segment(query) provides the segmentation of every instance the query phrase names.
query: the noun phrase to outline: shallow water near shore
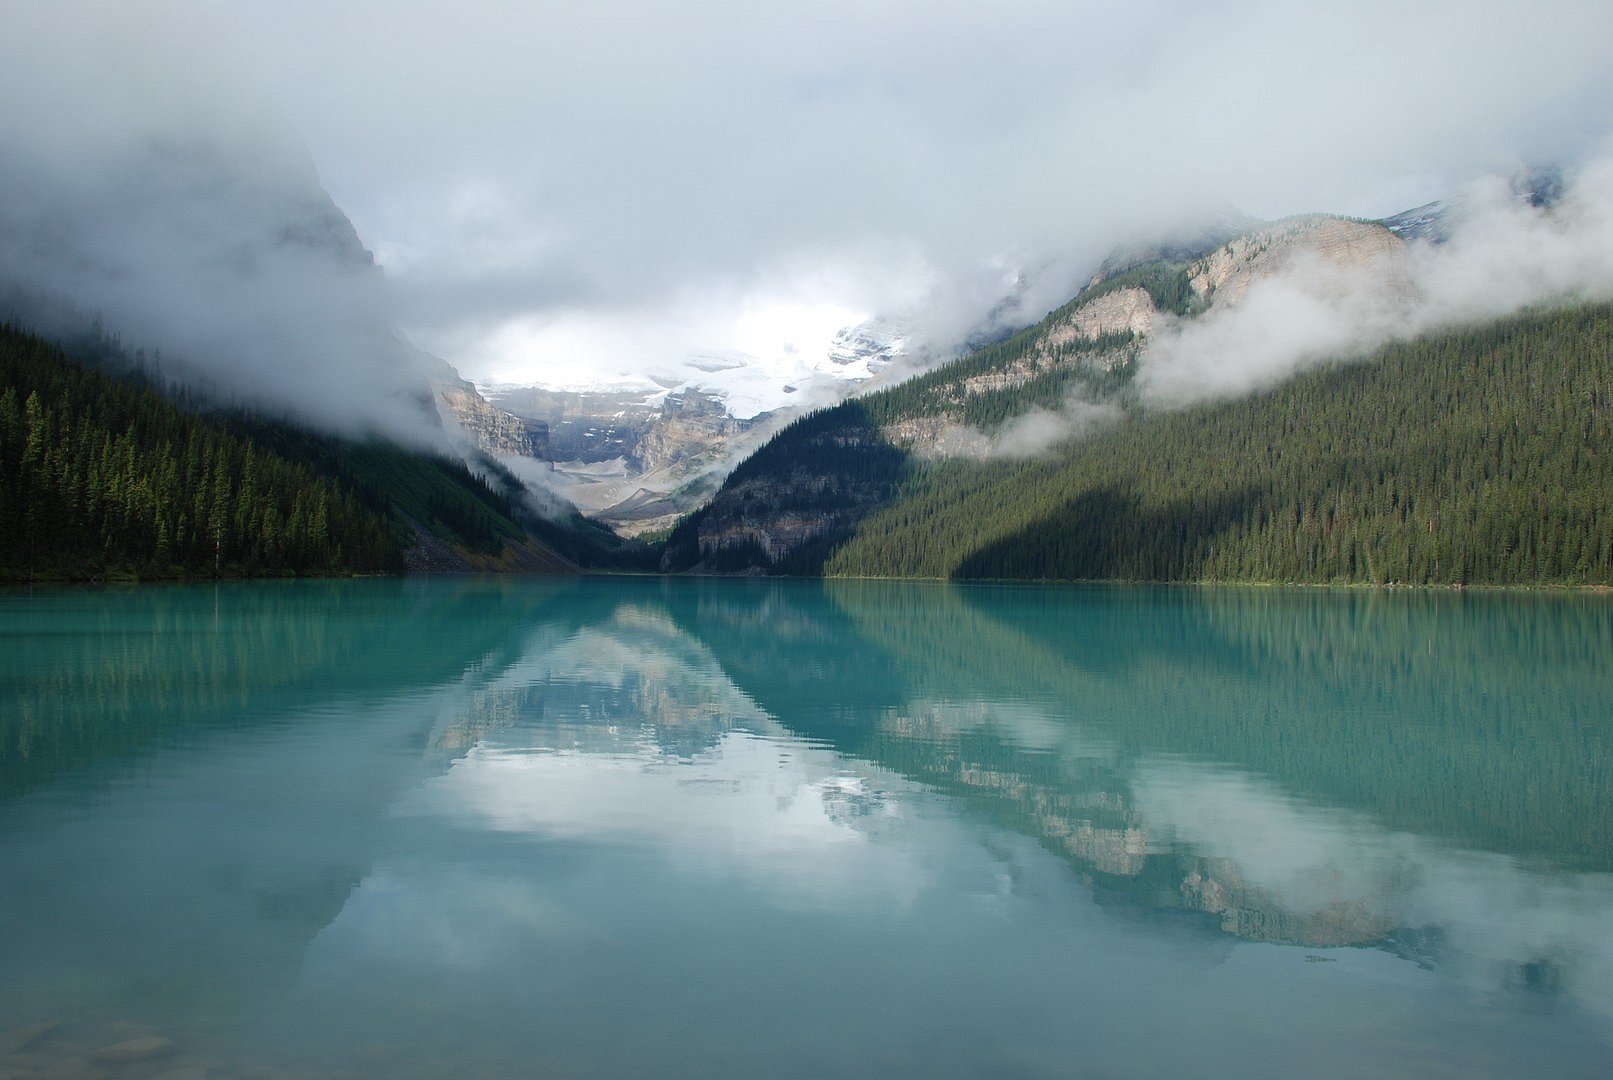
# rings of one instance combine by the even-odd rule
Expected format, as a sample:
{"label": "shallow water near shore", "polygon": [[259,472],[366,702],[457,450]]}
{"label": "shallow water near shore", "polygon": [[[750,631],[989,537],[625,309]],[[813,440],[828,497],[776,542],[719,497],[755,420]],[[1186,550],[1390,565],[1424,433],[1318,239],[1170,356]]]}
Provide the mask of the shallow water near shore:
{"label": "shallow water near shore", "polygon": [[618,579],[433,579],[0,593],[0,1076],[205,1077],[356,1076],[1607,1076],[1613,1062],[1613,596]]}

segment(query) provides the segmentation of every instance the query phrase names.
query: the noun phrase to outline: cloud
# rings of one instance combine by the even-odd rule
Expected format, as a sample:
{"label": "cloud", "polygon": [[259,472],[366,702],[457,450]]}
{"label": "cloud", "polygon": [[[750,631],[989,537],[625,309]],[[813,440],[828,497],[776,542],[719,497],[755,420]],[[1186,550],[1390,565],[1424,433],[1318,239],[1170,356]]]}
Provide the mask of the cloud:
{"label": "cloud", "polygon": [[1613,153],[1594,159],[1569,177],[1562,199],[1554,208],[1537,207],[1516,196],[1505,177],[1486,177],[1472,184],[1454,204],[1451,237],[1445,244],[1386,242],[1374,257],[1341,263],[1313,255],[1297,258],[1275,275],[1254,281],[1243,296],[1214,306],[1204,315],[1166,325],[1149,341],[1139,361],[1138,381],[1144,400],[1170,406],[1239,395],[1275,385],[1302,370],[1332,360],[1361,355],[1393,341],[1468,322],[1505,315],[1535,304],[1613,298]]}
{"label": "cloud", "polygon": [[[417,356],[396,337],[396,299],[348,220],[321,188],[310,159],[294,134],[230,97],[227,79],[220,97],[191,100],[199,86],[171,68],[131,65],[128,54],[107,61],[90,46],[82,64],[107,64],[122,93],[106,97],[104,114],[72,84],[82,69],[55,71],[59,83],[22,87],[18,69],[0,61],[0,137],[7,148],[0,169],[0,314],[45,332],[74,337],[91,318],[128,345],[160,353],[162,374],[203,385],[215,394],[349,434],[380,432],[419,445],[438,446],[441,436]],[[39,111],[63,85],[61,108]]]}
{"label": "cloud", "polygon": [[[658,349],[721,348],[757,297],[807,310],[825,305],[901,318],[928,347],[943,352],[980,326],[1007,293],[1020,298],[1011,320],[1031,321],[1070,295],[1111,243],[1225,198],[1262,217],[1315,208],[1378,215],[1441,196],[1468,176],[1530,160],[1579,160],[1613,114],[1603,43],[1613,37],[1613,8],[1586,0],[1405,5],[1378,0],[1293,7],[1270,0],[1213,6],[1166,0],[1124,6],[1027,0],[1009,5],[827,2],[798,10],[734,2],[623,0],[561,7],[486,0],[448,7],[419,0],[221,4],[208,0],[0,0],[0,128],[8,153],[119,194],[118,153],[149,136],[258,130],[270,115],[309,146],[325,183],[389,271],[392,314],[415,339],[479,375],[649,364]],[[635,328],[632,355],[611,346],[618,326]],[[282,314],[319,298],[287,287]],[[706,301],[690,328],[689,297]]]}
{"label": "cloud", "polygon": [[991,436],[969,431],[981,440],[982,457],[1022,458],[1037,456],[1061,442],[1091,432],[1096,428],[1119,417],[1122,413],[1118,406],[1107,402],[1095,402],[1073,395],[1057,410],[1035,408],[1011,420],[998,432]]}

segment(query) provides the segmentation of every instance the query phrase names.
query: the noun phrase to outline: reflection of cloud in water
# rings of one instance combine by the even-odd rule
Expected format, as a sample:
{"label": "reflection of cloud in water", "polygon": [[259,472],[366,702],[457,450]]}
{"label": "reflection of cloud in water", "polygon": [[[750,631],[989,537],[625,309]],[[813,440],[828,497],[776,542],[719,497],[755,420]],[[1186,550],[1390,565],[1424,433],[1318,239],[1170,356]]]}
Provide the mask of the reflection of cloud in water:
{"label": "reflection of cloud in water", "polygon": [[862,899],[886,904],[906,902],[923,881],[917,864],[902,846],[870,844],[885,823],[901,818],[899,798],[846,771],[834,753],[794,742],[734,732],[696,759],[669,763],[648,737],[610,754],[473,749],[402,808],[408,813],[468,814],[480,827],[547,840],[579,840],[651,850],[696,873],[734,875],[771,888],[782,906],[831,902],[839,908]]}
{"label": "reflection of cloud in water", "polygon": [[[452,877],[452,887],[433,886],[418,874],[416,866],[380,865],[368,876],[340,913],[348,940],[344,947],[353,953],[374,955],[396,950],[399,939],[408,941],[408,952],[417,957],[430,957],[434,964],[471,971],[498,963],[506,941],[515,936],[531,941],[540,941],[549,947],[585,945],[600,939],[602,933],[583,915],[532,889],[527,881],[461,870]],[[469,932],[471,927],[497,927],[495,934]]]}
{"label": "reflection of cloud in water", "polygon": [[[1243,899],[1255,898],[1303,918],[1332,918],[1387,937],[1402,928],[1430,931],[1441,941],[1441,962],[1481,997],[1523,987],[1565,992],[1613,1025],[1613,878],[1605,874],[1552,874],[1535,872],[1511,858],[1488,853],[1460,851],[1412,834],[1388,832],[1365,815],[1315,806],[1280,791],[1264,779],[1223,767],[1176,759],[1155,759],[1139,764],[1130,787],[1138,812],[1244,891]],[[1229,906],[1233,886],[1223,882]]]}
{"label": "reflection of cloud in water", "polygon": [[1213,917],[1221,932],[1236,938],[1310,947],[1373,946],[1445,971],[1481,1000],[1520,990],[1564,995],[1613,1024],[1613,876],[1597,873],[1568,874],[1383,826],[1367,811],[1342,809],[1291,794],[1260,774],[1181,756],[1125,753],[1109,736],[1028,703],[918,700],[884,712],[879,725],[905,770],[977,805],[1065,857],[1101,891],[1145,918],[1157,911],[1203,912]]}
{"label": "reflection of cloud in water", "polygon": [[1119,749],[1112,738],[1086,732],[1070,724],[1066,718],[1054,716],[1031,703],[981,698],[961,700],[913,701],[884,718],[885,724],[913,730],[927,726],[941,732],[986,731],[1013,747],[1031,751],[1058,751],[1062,756],[1110,760],[1118,755]]}
{"label": "reflection of cloud in water", "polygon": [[[730,730],[775,731],[778,726],[731,682],[711,655],[665,618],[637,606],[622,605],[606,623],[557,638],[546,626],[533,631],[522,659],[472,684],[466,706],[434,732],[433,745],[452,754],[500,737],[500,732],[521,727],[526,744],[598,753],[637,752],[639,743],[647,737],[672,756],[692,756],[714,745]],[[549,736],[533,738],[539,729],[547,729]]]}
{"label": "reflection of cloud in water", "polygon": [[1366,920],[1392,932],[1413,876],[1413,836],[1384,834],[1363,814],[1316,809],[1280,791],[1259,777],[1190,761],[1155,758],[1137,764],[1129,784],[1134,806],[1157,830],[1198,855],[1230,864],[1244,883],[1257,888],[1289,912],[1310,915],[1328,908],[1353,908]]}
{"label": "reflection of cloud in water", "polygon": [[[1613,886],[1606,875],[1558,876],[1383,826],[1366,810],[1345,811],[1295,797],[1256,772],[1122,749],[1111,728],[1082,724],[1038,701],[946,695],[868,714],[884,740],[877,759],[924,783],[1010,811],[1005,820],[1100,879],[1094,886],[1130,903],[1211,915],[1231,937],[1309,946],[1374,945],[1444,969],[1481,997],[1521,987],[1561,993],[1613,1021]],[[450,724],[461,758],[403,806],[409,813],[442,815],[540,843],[569,842],[640,849],[686,873],[746,881],[784,908],[819,909],[910,904],[933,881],[914,842],[916,792],[890,774],[856,765],[821,744],[796,740],[733,681],[703,643],[651,609],[624,604],[606,621],[563,637],[535,635],[524,658],[475,684],[463,714]]]}

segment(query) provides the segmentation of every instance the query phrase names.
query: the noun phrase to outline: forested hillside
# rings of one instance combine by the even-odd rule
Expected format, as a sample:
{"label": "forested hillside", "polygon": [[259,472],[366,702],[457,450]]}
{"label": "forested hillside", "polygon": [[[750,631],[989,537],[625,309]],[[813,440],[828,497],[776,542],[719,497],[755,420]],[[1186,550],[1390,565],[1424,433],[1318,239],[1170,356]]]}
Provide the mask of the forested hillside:
{"label": "forested hillside", "polygon": [[0,329],[0,578],[9,579],[258,574],[390,573],[403,570],[402,551],[383,511],[363,503],[352,492],[275,453],[262,453],[215,421],[182,411],[150,388],[115,379],[72,363],[55,345],[5,327]]}
{"label": "forested hillside", "polygon": [[[1613,304],[1536,312],[1392,346],[1367,359],[1319,369],[1261,395],[1177,411],[1129,410],[1124,418],[1037,458],[972,460],[905,455],[881,440],[879,425],[905,387],[830,411],[782,434],[746,479],[757,490],[801,490],[790,446],[829,426],[883,446],[884,491],[835,534],[818,538],[812,566],[786,557],[763,567],[840,575],[982,578],[1457,584],[1613,584]],[[687,524],[671,556],[688,560],[702,522]]]}
{"label": "forested hillside", "polygon": [[[635,553],[582,520],[518,522],[517,483],[489,464],[489,477],[474,473],[462,463],[378,442],[355,444],[249,414],[200,412],[177,405],[137,372],[117,378],[74,361],[49,341],[0,325],[0,581],[402,573],[409,553],[428,543],[483,568],[570,570],[576,562],[629,563]],[[531,531],[554,545],[533,542]]]}

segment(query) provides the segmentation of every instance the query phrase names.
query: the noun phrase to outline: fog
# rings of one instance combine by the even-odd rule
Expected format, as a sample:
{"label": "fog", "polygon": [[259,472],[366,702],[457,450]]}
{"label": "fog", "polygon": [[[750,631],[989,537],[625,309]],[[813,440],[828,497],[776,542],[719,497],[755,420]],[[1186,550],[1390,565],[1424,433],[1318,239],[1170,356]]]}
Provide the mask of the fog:
{"label": "fog", "polygon": [[110,139],[60,157],[16,139],[0,163],[0,314],[43,333],[73,338],[94,324],[157,360],[162,377],[200,386],[223,402],[239,402],[348,434],[380,433],[417,444],[435,445],[439,437],[422,373],[396,335],[385,281],[344,217],[321,192],[305,153],[258,130],[263,141],[235,142],[217,127]]}
{"label": "fog", "polygon": [[1604,155],[1569,173],[1560,203],[1538,207],[1511,189],[1507,176],[1486,177],[1465,188],[1452,205],[1448,242],[1415,241],[1375,259],[1343,265],[1320,258],[1298,258],[1281,273],[1255,282],[1236,302],[1213,305],[1203,316],[1164,325],[1147,344],[1140,359],[1138,380],[1145,402],[1178,405],[1261,390],[1325,361],[1360,356],[1387,343],[1467,322],[1510,314],[1532,305],[1613,298],[1613,155]]}
{"label": "fog", "polygon": [[[408,377],[364,343],[375,324],[398,328],[472,377],[555,382],[644,371],[690,350],[820,348],[821,329],[791,312],[899,318],[933,356],[992,326],[1029,322],[1073,293],[1111,245],[1233,206],[1264,219],[1306,209],[1379,216],[1449,194],[1474,177],[1540,161],[1582,166],[1608,131],[1613,82],[1604,77],[1613,10],[1594,2],[1286,5],[1277,2],[955,5],[829,2],[791,10],[728,3],[619,0],[560,9],[488,0],[447,7],[417,1],[251,4],[203,0],[0,0],[0,269],[69,289],[126,337],[210,364],[241,393],[278,401],[335,423],[408,424]],[[386,271],[385,281],[290,247],[265,254],[266,221],[239,220],[221,189],[202,199],[148,159],[152,147],[209,147],[264,186],[312,167]],[[772,331],[736,345],[756,310],[775,313]]]}

